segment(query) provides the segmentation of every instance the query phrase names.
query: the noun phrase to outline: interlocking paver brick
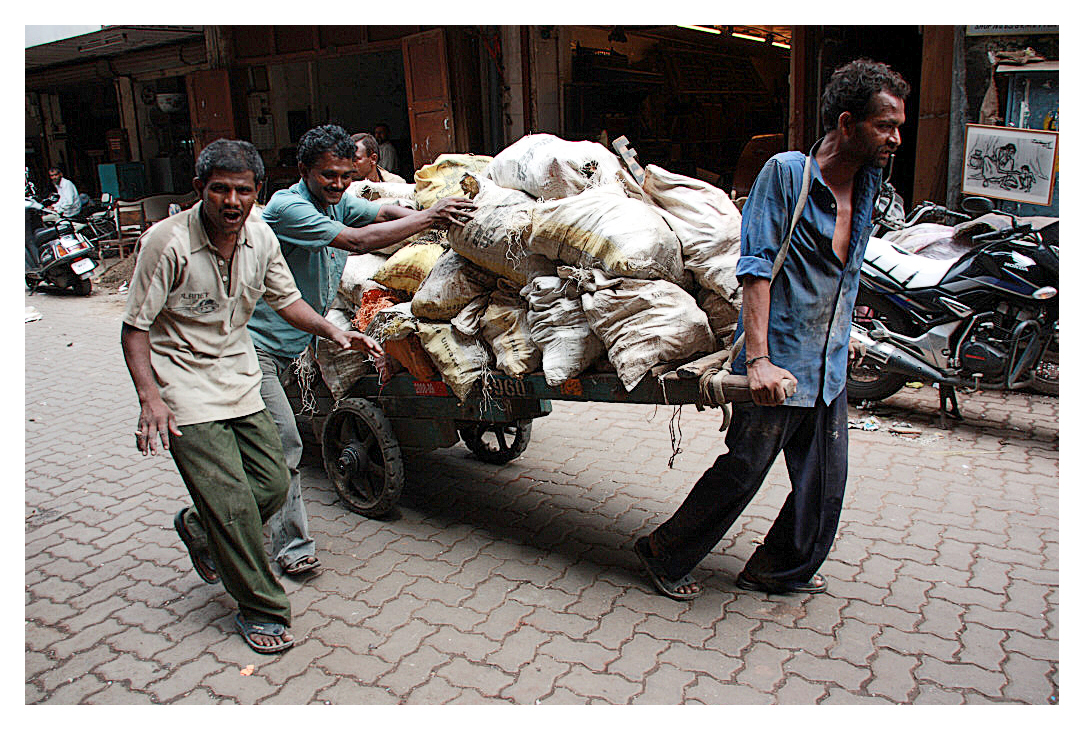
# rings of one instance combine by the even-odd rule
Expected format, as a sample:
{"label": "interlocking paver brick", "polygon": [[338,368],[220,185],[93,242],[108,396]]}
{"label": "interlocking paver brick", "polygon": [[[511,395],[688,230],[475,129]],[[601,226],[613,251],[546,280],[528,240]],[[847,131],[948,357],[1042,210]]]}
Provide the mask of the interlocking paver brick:
{"label": "interlocking paver brick", "polygon": [[[101,288],[88,299],[37,295],[28,299],[45,317],[25,327],[25,702],[222,704],[353,703],[593,704],[634,703],[1049,703],[1058,694],[1059,570],[1058,399],[1022,393],[980,392],[961,397],[966,421],[937,429],[935,389],[906,390],[873,407],[881,421],[906,420],[924,431],[913,441],[878,432],[851,431],[850,483],[835,545],[821,571],[829,579],[829,593],[813,597],[764,595],[735,590],[734,580],[790,492],[785,463],[777,461],[752,505],[695,572],[706,594],[689,604],[657,596],[632,551],[633,541],[666,519],[723,447],[718,412],[682,409],[683,452],[668,470],[670,410],[647,405],[553,402],[553,414],[535,422],[530,448],[504,467],[483,464],[461,446],[405,457],[407,484],[395,519],[369,520],[346,510],[325,475],[319,448],[307,448],[302,469],[310,522],[324,569],[306,581],[282,580],[291,598],[297,646],[287,654],[264,657],[250,651],[231,626],[235,605],[220,587],[200,583],[170,521],[188,497],[169,455],[141,458],[130,446],[139,407],[116,340],[124,298]],[[74,357],[85,367],[79,387],[39,375]],[[73,434],[74,450],[51,438],[60,430]]]}

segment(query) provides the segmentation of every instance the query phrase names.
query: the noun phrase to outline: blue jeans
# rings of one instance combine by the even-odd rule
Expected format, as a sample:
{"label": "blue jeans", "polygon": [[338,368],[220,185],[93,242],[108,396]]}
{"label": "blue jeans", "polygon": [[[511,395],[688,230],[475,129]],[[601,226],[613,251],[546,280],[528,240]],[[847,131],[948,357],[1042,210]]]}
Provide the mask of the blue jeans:
{"label": "blue jeans", "polygon": [[732,420],[725,439],[728,450],[702,475],[674,515],[655,530],[655,539],[666,574],[672,581],[681,578],[711,552],[754,497],[781,449],[784,453],[792,489],[769,532],[746,564],[745,571],[760,579],[783,582],[809,581],[827,556],[835,536],[846,486],[848,438],[846,390],[827,406],[819,399],[814,407],[758,406],[751,403],[734,404]]}
{"label": "blue jeans", "polygon": [[306,510],[302,499],[299,467],[303,446],[292,409],[281,383],[281,375],[291,364],[292,360],[255,348],[262,372],[261,395],[279,433],[289,477],[289,487],[285,503],[269,520],[271,539],[271,555],[283,568],[304,557],[315,556],[315,543],[308,530]]}

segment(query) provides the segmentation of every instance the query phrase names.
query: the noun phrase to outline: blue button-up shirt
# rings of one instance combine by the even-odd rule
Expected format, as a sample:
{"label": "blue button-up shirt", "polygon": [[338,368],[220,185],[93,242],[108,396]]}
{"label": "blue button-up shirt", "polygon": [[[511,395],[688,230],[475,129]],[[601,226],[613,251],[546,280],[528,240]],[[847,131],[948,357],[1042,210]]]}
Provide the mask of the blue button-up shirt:
{"label": "blue button-up shirt", "polygon": [[[287,190],[280,190],[273,194],[263,212],[263,217],[278,238],[284,256],[304,300],[319,314],[325,314],[331,301],[335,297],[348,255],[347,251],[330,247],[331,242],[346,226],[358,227],[374,222],[380,206],[352,195],[344,195],[338,204],[325,207],[314,198],[302,179]],[[248,325],[249,332],[255,346],[265,351],[293,359],[301,354],[313,336],[293,327],[262,301],[256,307]]]}
{"label": "blue button-up shirt", "polygon": [[[865,165],[856,176],[852,204],[851,234],[846,262],[841,262],[831,247],[836,221],[836,200],[824,181],[814,156],[809,197],[794,232],[785,262],[772,286],[768,328],[768,352],[773,363],[790,371],[799,381],[795,394],[785,400],[785,405],[812,407],[819,397],[828,405],[842,392],[845,384],[852,312],[858,291],[859,273],[871,229],[872,210],[880,183],[881,169]],[[805,155],[795,150],[773,156],[761,171],[742,210],[741,253],[735,274],[770,279],[774,260],[787,233],[801,189]],[[746,374],[744,346],[735,358],[733,372]],[[736,336],[744,330],[740,318]]]}

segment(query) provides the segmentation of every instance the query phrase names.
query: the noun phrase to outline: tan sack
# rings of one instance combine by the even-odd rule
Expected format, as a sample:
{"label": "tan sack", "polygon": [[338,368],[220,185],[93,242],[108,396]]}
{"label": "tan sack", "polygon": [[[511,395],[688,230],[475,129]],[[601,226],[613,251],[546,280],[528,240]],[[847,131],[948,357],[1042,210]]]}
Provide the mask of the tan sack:
{"label": "tan sack", "polygon": [[477,176],[465,175],[463,184],[473,197],[476,208],[473,218],[463,226],[452,226],[448,233],[448,242],[452,249],[482,268],[512,281],[521,286],[526,283],[526,237],[529,230],[534,201],[524,193],[499,187],[491,181]]}
{"label": "tan sack", "polygon": [[347,189],[347,194],[371,201],[377,201],[383,199],[394,199],[411,201],[411,205],[403,207],[417,207],[415,198],[416,192],[415,185],[410,183],[376,182],[368,180],[356,180]]}
{"label": "tan sack", "polygon": [[372,275],[373,280],[385,287],[413,295],[418,289],[438,259],[444,251],[444,247],[436,243],[419,243],[404,247],[391,256],[379,270]]}
{"label": "tan sack", "polygon": [[632,390],[655,364],[683,359],[699,352],[709,353],[716,351],[715,338],[709,326],[707,315],[697,307],[695,299],[677,285],[666,281],[652,281],[624,278],[608,279],[602,272],[595,270],[591,281],[585,282],[581,302],[591,328],[606,345],[609,360],[614,366],[626,390]]}
{"label": "tan sack", "polygon": [[629,198],[618,183],[588,190],[573,197],[535,205],[528,241],[529,251],[582,269],[601,268],[614,276],[680,282],[684,274],[679,240],[656,210],[639,200]]}
{"label": "tan sack", "polygon": [[589,187],[617,181],[622,166],[617,156],[598,143],[587,141],[567,141],[550,134],[532,134],[521,138],[494,157],[486,175],[502,187],[521,190],[539,200],[550,200],[577,195]]}
{"label": "tan sack", "polygon": [[696,301],[701,310],[705,312],[708,318],[709,325],[716,338],[717,349],[725,349],[729,347],[740,316],[741,298],[741,291],[739,290],[736,304],[722,295],[708,289],[701,289],[696,295]]}
{"label": "tan sack", "polygon": [[538,276],[521,290],[520,295],[528,302],[527,320],[532,339],[542,351],[542,371],[549,386],[556,387],[587,369],[605,350],[602,341],[592,332],[580,300],[581,291],[575,280],[553,276]]}
{"label": "tan sack", "polygon": [[356,308],[359,304],[364,293],[371,288],[371,284],[375,283],[372,278],[387,262],[389,257],[382,254],[369,253],[365,254],[352,254],[348,256],[339,284],[337,297]]}
{"label": "tan sack", "polygon": [[472,263],[452,250],[447,250],[439,257],[413,298],[411,310],[414,315],[420,318],[448,322],[460,312],[470,301],[494,288],[497,277]]}
{"label": "tan sack", "polygon": [[467,173],[483,174],[489,166],[493,158],[487,156],[466,154],[442,154],[431,164],[423,167],[415,173],[415,198],[419,206],[423,209],[429,208],[441,198],[450,197],[464,197],[464,191],[460,185],[463,175]]}
{"label": "tan sack", "polygon": [[417,332],[423,346],[441,374],[442,379],[460,401],[465,401],[476,381],[483,379],[490,371],[490,354],[479,338],[463,335],[450,324],[417,322]]}
{"label": "tan sack", "polygon": [[417,331],[418,320],[410,311],[410,302],[404,302],[379,310],[374,316],[365,330],[365,334],[382,344],[390,340],[401,339]]}
{"label": "tan sack", "polygon": [[[362,375],[374,373],[373,360],[369,355],[360,351],[343,349],[335,343],[317,336],[315,346],[315,358],[322,377],[335,399],[342,398]],[[350,312],[331,308],[324,317],[341,330],[352,330]]]}
{"label": "tan sack", "polygon": [[729,197],[721,190],[703,181],[669,172],[655,165],[648,165],[645,171],[644,191],[652,203],[660,209],[663,217],[680,240],[685,269],[693,273],[698,284],[725,297],[733,303],[740,300],[740,284],[736,276],[736,267],[740,252],[741,215]]}
{"label": "tan sack", "polygon": [[532,339],[527,319],[527,304],[514,292],[495,291],[491,296],[489,304],[482,317],[482,337],[490,346],[495,356],[497,369],[511,377],[518,378],[535,371],[541,363],[542,352]]}

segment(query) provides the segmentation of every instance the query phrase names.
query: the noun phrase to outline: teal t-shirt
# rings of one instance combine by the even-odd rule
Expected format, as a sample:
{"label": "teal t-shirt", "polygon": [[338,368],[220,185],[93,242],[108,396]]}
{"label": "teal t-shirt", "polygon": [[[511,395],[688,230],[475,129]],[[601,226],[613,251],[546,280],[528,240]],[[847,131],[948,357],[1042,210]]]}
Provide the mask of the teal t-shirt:
{"label": "teal t-shirt", "polygon": [[[374,222],[380,206],[352,195],[344,195],[339,203],[325,208],[314,199],[303,180],[289,188],[273,194],[263,212],[263,217],[277,236],[284,256],[304,300],[319,314],[326,314],[329,304],[335,296],[349,252],[329,246],[345,227],[360,227]],[[292,327],[262,300],[257,305],[248,324],[250,335],[255,346],[265,351],[293,359],[301,354],[312,339],[312,335]]]}

